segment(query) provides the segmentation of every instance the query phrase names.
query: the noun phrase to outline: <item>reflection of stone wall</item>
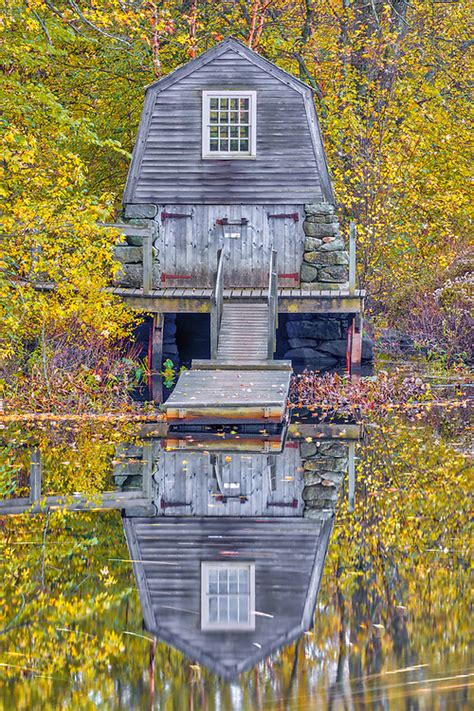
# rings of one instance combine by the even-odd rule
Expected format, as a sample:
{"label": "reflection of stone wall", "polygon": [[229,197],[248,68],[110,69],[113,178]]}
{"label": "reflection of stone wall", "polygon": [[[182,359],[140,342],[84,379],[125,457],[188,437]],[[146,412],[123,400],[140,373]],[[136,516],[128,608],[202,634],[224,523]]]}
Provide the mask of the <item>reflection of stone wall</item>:
{"label": "reflection of stone wall", "polygon": [[303,225],[305,237],[303,262],[301,269],[301,287],[307,289],[338,289],[348,286],[349,272],[349,257],[340,234],[339,225],[334,206],[326,203],[311,203],[304,206],[306,216]]}
{"label": "reflection of stone wall", "polygon": [[300,453],[303,461],[305,486],[303,492],[303,497],[305,505],[304,518],[319,517],[321,510],[335,511],[344,476],[348,472],[349,458],[349,443],[329,440],[322,441],[306,442],[300,442]]}

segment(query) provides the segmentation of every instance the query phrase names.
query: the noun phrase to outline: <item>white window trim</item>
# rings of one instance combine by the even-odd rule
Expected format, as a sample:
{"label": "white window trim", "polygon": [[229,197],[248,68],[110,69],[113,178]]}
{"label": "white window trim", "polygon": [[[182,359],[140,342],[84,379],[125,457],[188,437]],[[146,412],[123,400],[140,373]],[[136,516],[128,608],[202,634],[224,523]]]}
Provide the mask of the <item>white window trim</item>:
{"label": "white window trim", "polygon": [[[201,561],[201,629],[207,631],[251,631],[255,629],[255,563],[247,562],[207,561]],[[247,567],[249,571],[249,618],[248,623],[214,623],[209,621],[209,613],[207,589],[208,585],[208,577],[211,568],[221,568],[225,569]]]}
{"label": "white window trim", "polygon": [[[238,90],[228,91],[215,89],[214,91],[202,91],[202,158],[208,160],[208,159],[219,160],[251,160],[256,158],[256,121],[257,91],[251,91]],[[236,98],[249,98],[249,119],[250,123],[249,136],[249,153],[225,152],[209,152],[209,136],[208,129],[210,122],[210,104],[209,100],[211,97]]]}

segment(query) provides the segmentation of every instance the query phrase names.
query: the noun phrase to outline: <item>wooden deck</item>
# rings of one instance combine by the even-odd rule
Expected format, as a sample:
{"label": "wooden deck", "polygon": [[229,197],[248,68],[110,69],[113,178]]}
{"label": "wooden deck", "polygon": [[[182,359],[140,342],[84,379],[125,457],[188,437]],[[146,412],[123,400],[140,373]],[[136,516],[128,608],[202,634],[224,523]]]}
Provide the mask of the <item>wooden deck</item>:
{"label": "wooden deck", "polygon": [[239,367],[229,363],[229,369],[219,363],[210,363],[209,369],[195,369],[183,372],[172,394],[163,406],[169,423],[180,423],[187,422],[224,424],[238,422],[280,422],[285,418],[292,365],[285,361],[281,361],[277,370],[278,362],[273,361],[269,369],[255,370],[247,365]]}
{"label": "wooden deck", "polygon": [[[123,299],[129,308],[154,313],[211,313],[213,289],[170,287],[159,289],[154,289],[145,295],[142,289],[115,288],[110,291]],[[283,313],[358,313],[362,311],[365,294],[365,290],[356,290],[351,294],[349,289],[317,290],[306,290],[298,288],[278,288],[278,312]],[[266,288],[234,288],[224,289],[223,294],[224,301],[240,302],[266,302],[269,293]]]}

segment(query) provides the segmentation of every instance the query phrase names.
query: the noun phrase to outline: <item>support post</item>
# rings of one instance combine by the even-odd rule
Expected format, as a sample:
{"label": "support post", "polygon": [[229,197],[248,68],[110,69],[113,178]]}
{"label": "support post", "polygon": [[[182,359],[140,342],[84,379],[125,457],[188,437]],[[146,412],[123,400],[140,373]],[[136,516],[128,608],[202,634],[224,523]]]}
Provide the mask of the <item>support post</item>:
{"label": "support post", "polygon": [[359,377],[360,373],[362,356],[362,342],[363,322],[361,313],[357,313],[352,317],[351,334],[351,343],[350,366],[350,373],[351,377]]}
{"label": "support post", "polygon": [[349,242],[349,293],[352,297],[355,293],[356,281],[356,234],[357,234],[355,222],[351,221],[350,223]]}
{"label": "support post", "polygon": [[143,294],[145,295],[149,294],[152,288],[152,263],[153,259],[152,250],[152,231],[150,227],[143,235]]}
{"label": "support post", "polygon": [[150,338],[149,359],[150,377],[149,382],[151,399],[157,404],[161,404],[163,397],[162,381],[160,373],[162,365],[163,343],[163,332],[164,318],[162,313],[155,313],[152,320]]}
{"label": "support post", "polygon": [[36,447],[31,450],[30,461],[30,494],[29,499],[31,504],[37,503],[41,499],[42,477],[41,454],[39,448]]}
{"label": "support post", "polygon": [[349,444],[349,457],[348,480],[348,508],[349,512],[353,512],[355,507],[355,449],[356,443],[352,441]]}

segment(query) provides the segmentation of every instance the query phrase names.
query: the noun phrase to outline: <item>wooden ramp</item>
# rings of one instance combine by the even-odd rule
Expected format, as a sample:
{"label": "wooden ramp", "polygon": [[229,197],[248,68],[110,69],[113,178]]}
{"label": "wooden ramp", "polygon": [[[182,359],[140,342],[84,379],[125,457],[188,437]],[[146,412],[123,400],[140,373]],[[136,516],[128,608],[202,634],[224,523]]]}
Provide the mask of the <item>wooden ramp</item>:
{"label": "wooden ramp", "polygon": [[239,367],[232,364],[209,361],[209,370],[195,369],[183,372],[172,394],[164,406],[168,422],[173,423],[193,422],[198,423],[217,423],[224,424],[242,422],[280,422],[285,418],[291,373],[291,363],[285,361],[279,362],[273,361],[268,369],[264,369],[264,363],[260,360],[258,370],[249,365]]}
{"label": "wooden ramp", "polygon": [[224,302],[221,321],[217,354],[217,359],[236,363],[254,361],[267,361],[268,341],[268,305],[264,303],[258,303]]}

